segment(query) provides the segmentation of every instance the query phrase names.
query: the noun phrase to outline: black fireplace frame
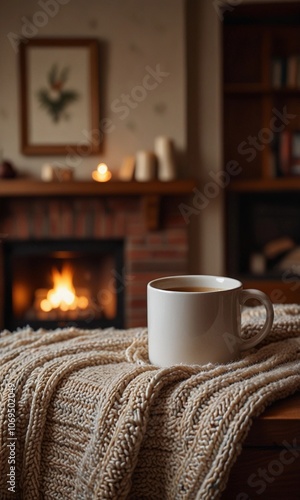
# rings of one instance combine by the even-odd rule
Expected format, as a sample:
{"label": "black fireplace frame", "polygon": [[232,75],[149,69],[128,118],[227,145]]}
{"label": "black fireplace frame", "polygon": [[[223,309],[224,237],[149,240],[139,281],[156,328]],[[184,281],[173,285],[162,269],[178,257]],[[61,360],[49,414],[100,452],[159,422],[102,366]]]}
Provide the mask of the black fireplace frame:
{"label": "black fireplace frame", "polygon": [[[41,328],[49,329],[62,328],[72,326],[85,329],[104,328],[112,327],[117,328],[124,328],[125,318],[124,303],[125,305],[125,287],[122,281],[124,266],[124,240],[119,238],[107,239],[71,239],[52,239],[30,240],[2,239],[1,244],[0,267],[0,272],[2,275],[2,282],[0,288],[0,298],[3,304],[1,327],[10,331],[29,325],[34,330]],[[78,319],[75,321],[55,320],[21,321],[17,319],[13,318],[13,302],[12,297],[13,275],[13,257],[18,256],[33,255],[36,252],[40,255],[48,255],[52,252],[73,252],[79,254],[83,252],[90,255],[110,253],[114,257],[116,274],[116,280],[121,280],[117,285],[117,310],[115,319],[100,318],[88,321],[85,319]]]}

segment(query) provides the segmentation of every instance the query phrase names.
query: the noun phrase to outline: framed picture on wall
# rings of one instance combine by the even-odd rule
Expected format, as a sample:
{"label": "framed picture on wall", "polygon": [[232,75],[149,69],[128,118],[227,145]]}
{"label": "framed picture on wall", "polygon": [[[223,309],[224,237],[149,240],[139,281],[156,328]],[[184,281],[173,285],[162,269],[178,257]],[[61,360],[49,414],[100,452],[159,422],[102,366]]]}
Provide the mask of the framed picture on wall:
{"label": "framed picture on wall", "polygon": [[99,131],[99,86],[98,63],[98,41],[93,39],[50,39],[33,39],[20,44],[20,77],[21,99],[21,149],[23,154],[30,155],[51,155],[78,154],[82,156],[100,153],[101,139]]}

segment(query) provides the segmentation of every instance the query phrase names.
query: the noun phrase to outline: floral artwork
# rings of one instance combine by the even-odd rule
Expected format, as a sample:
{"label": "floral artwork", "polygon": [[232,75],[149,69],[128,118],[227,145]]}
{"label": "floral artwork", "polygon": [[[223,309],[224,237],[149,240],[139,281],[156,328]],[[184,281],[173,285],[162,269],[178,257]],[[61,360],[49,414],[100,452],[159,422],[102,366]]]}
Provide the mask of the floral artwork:
{"label": "floral artwork", "polygon": [[100,121],[99,105],[100,97],[99,56],[99,40],[90,38],[34,38],[20,43],[19,62],[21,99],[20,104],[21,132],[20,136],[22,153],[26,155],[64,155],[77,154],[81,155],[84,147],[84,155],[98,154],[102,149],[102,135],[98,133]]}
{"label": "floral artwork", "polygon": [[66,66],[61,69],[60,70],[57,64],[53,64],[48,74],[48,88],[42,88],[38,91],[37,96],[41,107],[43,107],[55,123],[59,122],[62,119],[68,119],[68,115],[66,109],[73,102],[79,99],[79,93],[73,90],[65,88],[67,82],[69,77],[69,68]]}

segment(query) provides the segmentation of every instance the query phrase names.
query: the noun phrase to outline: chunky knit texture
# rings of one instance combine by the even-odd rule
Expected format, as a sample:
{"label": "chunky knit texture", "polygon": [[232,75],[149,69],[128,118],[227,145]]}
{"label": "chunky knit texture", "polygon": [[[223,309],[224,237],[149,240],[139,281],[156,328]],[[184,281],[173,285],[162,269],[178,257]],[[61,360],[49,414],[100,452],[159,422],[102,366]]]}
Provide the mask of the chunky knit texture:
{"label": "chunky knit texture", "polygon": [[[29,327],[15,333],[3,332],[0,336],[0,383],[1,387],[0,428],[0,498],[81,500],[98,499],[193,499],[210,500],[219,498],[226,484],[230,470],[239,454],[254,417],[260,414],[271,402],[289,395],[300,389],[300,305],[275,306],[275,322],[271,333],[264,345],[244,354],[239,361],[225,365],[188,366],[180,365],[162,370],[149,364],[147,357],[147,330],[140,328],[124,331],[111,329],[87,331],[74,328],[61,330],[33,332]],[[9,384],[14,384],[16,404],[16,494],[9,493],[7,488],[8,458],[8,425],[7,416]],[[246,338],[254,334],[263,319],[263,307],[245,310],[243,334]]]}

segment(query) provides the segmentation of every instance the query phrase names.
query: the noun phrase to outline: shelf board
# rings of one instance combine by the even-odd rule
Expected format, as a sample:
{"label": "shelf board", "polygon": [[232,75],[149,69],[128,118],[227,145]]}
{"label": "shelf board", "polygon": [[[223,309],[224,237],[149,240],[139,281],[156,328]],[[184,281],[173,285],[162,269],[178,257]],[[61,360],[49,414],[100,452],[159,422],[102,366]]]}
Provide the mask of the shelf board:
{"label": "shelf board", "polygon": [[265,95],[285,95],[300,96],[300,88],[296,88],[284,86],[279,88],[275,88],[270,86],[271,85],[266,85],[258,83],[239,83],[235,84],[225,84],[224,89],[224,93],[230,95],[245,95],[249,94],[260,95],[258,94]]}
{"label": "shelf board", "polygon": [[269,86],[261,84],[262,83],[233,83],[231,84],[225,84],[224,86],[224,90],[225,94],[260,94],[268,92],[270,90]]}
{"label": "shelf board", "polygon": [[300,191],[300,176],[294,177],[288,177],[272,178],[268,179],[266,178],[256,179],[238,180],[232,181],[228,186],[226,190],[236,192],[265,192],[292,191]]}
{"label": "shelf board", "polygon": [[0,179],[0,198],[19,197],[70,196],[133,196],[156,195],[166,196],[187,195],[192,194],[192,190],[197,186],[196,180],[192,179],[180,179],[172,181],[152,181],[146,182],[130,181],[126,182],[122,181],[112,181],[104,183],[83,180],[63,182],[46,182],[38,180],[20,179]]}

